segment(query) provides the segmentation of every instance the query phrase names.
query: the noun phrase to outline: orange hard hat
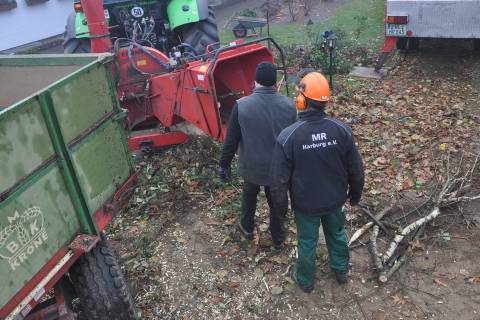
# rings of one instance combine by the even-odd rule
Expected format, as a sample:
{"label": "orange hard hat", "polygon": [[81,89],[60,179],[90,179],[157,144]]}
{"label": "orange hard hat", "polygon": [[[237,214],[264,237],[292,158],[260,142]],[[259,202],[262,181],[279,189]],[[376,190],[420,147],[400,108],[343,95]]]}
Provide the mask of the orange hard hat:
{"label": "orange hard hat", "polygon": [[297,109],[302,110],[306,109],[306,99],[309,99],[320,102],[329,102],[331,98],[331,94],[328,81],[321,73],[317,72],[310,72],[305,75],[297,85],[297,90],[299,94],[296,99],[296,103]]}

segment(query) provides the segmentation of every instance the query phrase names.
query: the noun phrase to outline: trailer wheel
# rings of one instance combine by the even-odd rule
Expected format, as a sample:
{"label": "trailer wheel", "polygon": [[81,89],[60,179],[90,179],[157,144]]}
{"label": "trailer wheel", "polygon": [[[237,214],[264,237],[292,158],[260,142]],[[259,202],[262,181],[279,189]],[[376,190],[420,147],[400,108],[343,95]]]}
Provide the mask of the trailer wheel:
{"label": "trailer wheel", "polygon": [[417,50],[419,46],[419,39],[417,38],[409,38],[401,37],[403,38],[398,38],[396,43],[397,49],[402,50],[409,51],[413,50]]}
{"label": "trailer wheel", "polygon": [[408,41],[407,46],[407,50],[418,50],[419,46],[419,38],[409,38]]}
{"label": "trailer wheel", "polygon": [[71,53],[90,53],[91,51],[90,41],[89,38],[73,38],[66,40],[63,45],[64,53],[70,54]]}
{"label": "trailer wheel", "polygon": [[102,241],[91,251],[80,257],[70,270],[70,276],[77,295],[80,301],[82,312],[85,316],[85,319],[94,320],[129,320],[138,319],[137,311],[125,280],[116,259],[105,238],[102,236]]}
{"label": "trailer wheel", "polygon": [[474,39],[474,49],[476,52],[480,52],[480,39]]}
{"label": "trailer wheel", "polygon": [[396,46],[398,50],[406,50],[407,46],[407,42],[408,38],[401,37],[403,38],[397,38]]}
{"label": "trailer wheel", "polygon": [[239,38],[243,38],[247,36],[247,29],[240,23],[233,28],[233,33],[235,37]]}
{"label": "trailer wheel", "polygon": [[219,42],[219,38],[215,16],[214,11],[210,6],[209,8],[209,15],[207,19],[194,23],[187,25],[183,28],[181,32],[184,42],[188,44],[194,48],[198,55],[204,54],[208,45]]}

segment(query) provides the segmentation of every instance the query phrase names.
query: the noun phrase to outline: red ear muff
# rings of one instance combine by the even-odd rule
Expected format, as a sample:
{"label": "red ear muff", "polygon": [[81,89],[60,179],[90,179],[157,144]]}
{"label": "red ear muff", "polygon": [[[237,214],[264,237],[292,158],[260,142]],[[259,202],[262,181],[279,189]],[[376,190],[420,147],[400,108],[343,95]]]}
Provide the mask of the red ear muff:
{"label": "red ear muff", "polygon": [[306,102],[305,98],[303,94],[299,92],[297,96],[295,98],[295,105],[297,109],[297,110],[302,111],[306,109]]}

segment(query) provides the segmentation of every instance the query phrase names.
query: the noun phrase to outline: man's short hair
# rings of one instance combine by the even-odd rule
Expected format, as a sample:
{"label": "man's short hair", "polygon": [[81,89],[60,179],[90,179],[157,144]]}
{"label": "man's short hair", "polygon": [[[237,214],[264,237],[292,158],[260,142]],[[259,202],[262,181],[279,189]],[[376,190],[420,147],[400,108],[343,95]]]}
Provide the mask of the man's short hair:
{"label": "man's short hair", "polygon": [[277,69],[273,63],[269,62],[262,62],[257,66],[256,70],[255,81],[259,84],[263,86],[269,87],[275,85],[277,81]]}

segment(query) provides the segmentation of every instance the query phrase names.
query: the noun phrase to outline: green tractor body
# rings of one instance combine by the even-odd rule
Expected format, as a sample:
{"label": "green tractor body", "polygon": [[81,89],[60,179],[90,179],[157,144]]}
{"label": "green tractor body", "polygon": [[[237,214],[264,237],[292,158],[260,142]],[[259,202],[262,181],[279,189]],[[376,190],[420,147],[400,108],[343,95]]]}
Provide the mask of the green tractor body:
{"label": "green tractor body", "polygon": [[[104,7],[105,16],[110,29],[110,35],[113,41],[117,39],[128,39],[145,43],[166,53],[170,52],[171,48],[182,43],[187,43],[194,54],[203,54],[207,45],[218,41],[218,34],[213,11],[208,5],[208,0],[146,0],[142,1],[126,0],[104,0]],[[78,0],[74,1],[75,12],[68,18],[65,35],[64,48],[66,53],[90,52],[90,36],[85,15]]]}

